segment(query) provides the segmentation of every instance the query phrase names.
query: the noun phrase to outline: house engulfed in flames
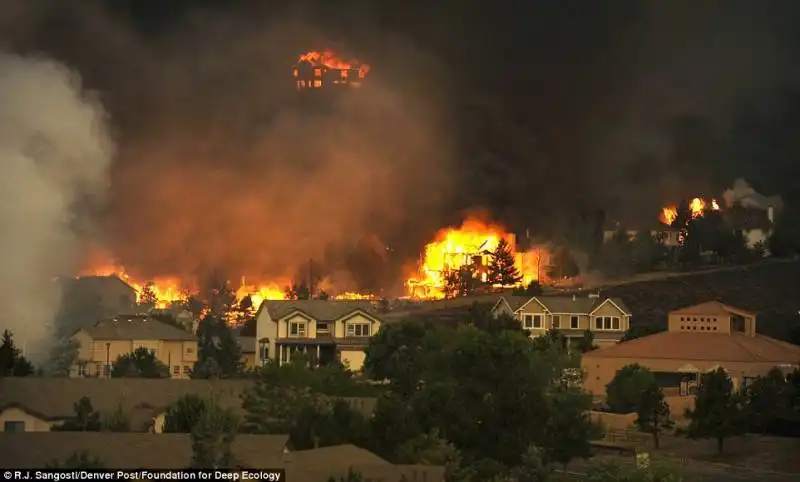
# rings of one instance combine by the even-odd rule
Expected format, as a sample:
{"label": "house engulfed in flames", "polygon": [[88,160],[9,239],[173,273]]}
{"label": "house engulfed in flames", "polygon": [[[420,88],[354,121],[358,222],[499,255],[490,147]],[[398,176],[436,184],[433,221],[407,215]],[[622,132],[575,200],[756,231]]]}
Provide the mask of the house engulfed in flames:
{"label": "house engulfed in flames", "polygon": [[[687,205],[693,219],[695,219],[703,216],[706,211],[720,211],[720,205],[716,199],[705,200],[698,197],[692,199]],[[663,208],[659,218],[662,223],[671,226],[678,217],[678,207],[675,205],[671,205]]]}
{"label": "house engulfed in flames", "polygon": [[471,267],[483,283],[488,279],[488,268],[492,253],[497,247],[500,240],[505,239],[514,255],[516,268],[523,277],[519,285],[527,285],[534,281],[543,282],[549,267],[550,259],[549,251],[543,247],[536,247],[525,252],[518,251],[516,236],[498,225],[482,221],[475,218],[468,218],[460,227],[440,229],[433,241],[426,245],[415,274],[406,281],[409,297],[420,299],[443,299],[445,295],[448,275],[467,266]]}
{"label": "house engulfed in flames", "polygon": [[320,52],[316,51],[309,52],[301,56],[293,68],[293,75],[298,90],[318,89],[332,87],[360,87],[362,82],[370,71],[370,66],[354,60],[343,60],[330,50]]}

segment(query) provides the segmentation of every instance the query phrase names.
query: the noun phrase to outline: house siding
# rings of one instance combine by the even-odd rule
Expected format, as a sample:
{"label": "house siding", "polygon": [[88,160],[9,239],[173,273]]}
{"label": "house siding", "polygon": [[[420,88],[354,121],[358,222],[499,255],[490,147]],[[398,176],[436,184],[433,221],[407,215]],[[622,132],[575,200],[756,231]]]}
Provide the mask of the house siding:
{"label": "house siding", "polygon": [[10,407],[0,412],[0,430],[5,431],[5,426],[6,422],[23,422],[25,425],[25,432],[45,432],[50,431],[53,424],[45,420],[43,420],[16,407]]}
{"label": "house siding", "polygon": [[366,353],[362,350],[351,350],[347,349],[341,351],[341,362],[352,371],[359,371],[363,369]]}
{"label": "house siding", "polygon": [[171,378],[182,379],[189,379],[189,374],[185,367],[191,368],[197,360],[197,341],[136,340],[93,340],[86,332],[80,331],[73,337],[80,344],[79,351],[79,363],[71,369],[70,375],[74,377],[81,376],[80,365],[85,365],[85,376],[103,376],[103,365],[109,362],[112,366],[119,357],[132,353],[137,347],[143,347],[154,350],[157,359],[169,367]]}
{"label": "house siding", "polygon": [[[677,372],[683,367],[690,365],[696,368],[702,373],[719,367],[725,367],[737,388],[743,377],[754,377],[765,374],[775,367],[775,363],[726,362],[711,360],[659,359],[627,358],[611,358],[584,356],[582,360],[582,366],[586,373],[585,388],[595,396],[604,396],[606,386],[625,365],[636,363],[653,371],[662,372]],[[693,374],[687,372],[687,376]]]}

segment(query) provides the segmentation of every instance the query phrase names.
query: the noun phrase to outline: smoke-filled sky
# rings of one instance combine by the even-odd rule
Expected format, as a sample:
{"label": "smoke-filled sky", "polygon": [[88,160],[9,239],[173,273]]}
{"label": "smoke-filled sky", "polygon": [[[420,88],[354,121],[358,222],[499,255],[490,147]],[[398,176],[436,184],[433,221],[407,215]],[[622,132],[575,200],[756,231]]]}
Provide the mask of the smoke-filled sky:
{"label": "smoke-filled sky", "polygon": [[[756,190],[772,195],[788,188],[784,167],[792,152],[763,151],[764,139],[787,143],[775,127],[787,113],[783,96],[797,87],[798,34],[793,29],[798,7],[794,1],[527,1],[499,7],[487,1],[463,0],[457,10],[421,1],[390,2],[98,1],[65,2],[16,0],[4,2],[0,19],[0,46],[21,55],[44,54],[75,69],[108,109],[119,152],[112,165],[110,200],[91,241],[112,251],[128,269],[144,276],[191,274],[214,268],[260,278],[288,276],[304,260],[347,251],[366,236],[377,235],[400,260],[416,256],[438,227],[459,220],[461,210],[485,206],[500,223],[556,236],[581,213],[603,208],[620,216],[654,216],[660,205],[698,194],[717,195],[737,177],[755,178]],[[290,69],[299,54],[328,47],[373,66],[365,89],[345,98],[309,100],[294,92]]]}

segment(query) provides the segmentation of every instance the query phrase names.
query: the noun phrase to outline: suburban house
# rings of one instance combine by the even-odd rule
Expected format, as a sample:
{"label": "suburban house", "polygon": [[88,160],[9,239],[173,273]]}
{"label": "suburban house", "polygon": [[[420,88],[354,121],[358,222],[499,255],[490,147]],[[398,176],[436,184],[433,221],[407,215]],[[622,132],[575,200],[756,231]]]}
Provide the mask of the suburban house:
{"label": "suburban house", "polygon": [[357,371],[363,367],[365,356],[364,350],[372,336],[376,334],[382,323],[374,304],[368,301],[298,300],[287,301],[263,301],[256,316],[256,338],[258,346],[258,364],[264,364],[267,359],[277,360],[279,364],[288,363],[295,353],[305,353],[321,365],[338,359],[352,370]]}
{"label": "suburban house", "polygon": [[[131,432],[162,433],[168,407],[184,395],[212,396],[221,407],[231,409],[241,414],[241,395],[253,386],[254,382],[246,379],[228,380],[186,380],[127,378],[102,379],[94,378],[10,378],[0,378],[0,426],[4,432],[49,432],[51,428],[74,416],[74,403],[85,396],[91,400],[94,409],[103,416],[120,409],[131,418]],[[337,397],[367,418],[372,417],[377,399],[368,397]]]}
{"label": "suburban house", "polygon": [[620,298],[608,298],[602,299],[596,295],[585,297],[573,296],[502,296],[491,309],[495,317],[504,314],[514,317],[522,323],[522,327],[530,332],[532,336],[543,335],[547,330],[554,329],[562,333],[569,341],[582,338],[587,330],[593,334],[595,343],[598,347],[613,345],[618,343],[630,326],[631,312]]}
{"label": "suburban house", "polygon": [[256,345],[256,338],[253,336],[236,336],[236,340],[240,348],[243,362],[246,369],[254,369],[258,366],[257,362]]}
{"label": "suburban house", "polygon": [[61,283],[62,295],[62,304],[57,317],[57,326],[67,332],[90,325],[101,319],[112,317],[122,313],[131,313],[136,311],[137,293],[133,287],[117,276],[86,276],[57,280]]}
{"label": "suburban house", "polygon": [[666,396],[692,395],[702,374],[721,367],[727,371],[736,389],[743,387],[757,376],[764,375],[776,366],[787,371],[797,368],[800,361],[800,347],[758,334],[756,330],[756,314],[715,301],[711,301],[673,311],[668,314],[668,331],[646,336],[583,354],[582,363],[586,374],[585,385],[587,390],[598,396],[604,395],[606,386],[620,369],[626,365],[636,363],[653,371]]}
{"label": "suburban house", "polygon": [[604,225],[603,232],[603,243],[611,241],[621,229],[625,232],[629,240],[633,241],[641,231],[649,232],[652,237],[662,243],[666,248],[678,248],[681,244],[681,230],[661,223],[654,222],[638,229],[630,229],[618,222],[609,222]]}
{"label": "suburban house", "polygon": [[766,209],[762,209],[750,207],[735,206],[724,212],[724,216],[725,220],[733,231],[742,235],[748,247],[752,248],[759,244],[766,245],[768,239],[772,233],[775,220],[774,217],[775,209],[771,206]]}
{"label": "suburban house", "polygon": [[[84,451],[100,460],[104,466],[122,469],[165,468],[184,468],[189,466],[192,456],[192,441],[189,434],[174,433],[157,436],[138,433],[88,432],[57,432],[48,434],[0,434],[0,466],[21,468],[42,468],[56,460],[63,461],[74,453]],[[266,467],[285,470],[285,479],[297,482],[327,482],[332,479],[347,480],[349,470],[362,474],[363,480],[378,480],[388,482],[443,482],[445,478],[445,467],[424,465],[395,465],[364,449],[348,444],[292,452],[287,449],[288,435],[237,434],[230,447],[237,469],[257,469]]]}
{"label": "suburban house", "polygon": [[157,359],[168,366],[172,378],[189,378],[190,371],[197,359],[198,340],[192,333],[156,320],[146,315],[121,315],[113,318],[99,321],[90,326],[79,329],[71,337],[79,343],[79,360],[70,373],[74,377],[110,377],[112,365],[119,356],[128,354],[143,347],[152,351]]}

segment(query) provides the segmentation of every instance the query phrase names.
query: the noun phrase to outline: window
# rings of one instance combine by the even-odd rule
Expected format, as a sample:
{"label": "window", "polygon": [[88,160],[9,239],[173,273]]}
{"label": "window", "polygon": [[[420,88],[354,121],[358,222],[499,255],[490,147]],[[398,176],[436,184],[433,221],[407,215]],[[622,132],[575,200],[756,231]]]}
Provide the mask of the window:
{"label": "window", "polygon": [[185,352],[186,350],[186,354],[192,354],[194,352],[194,348],[190,346],[187,346]]}
{"label": "window", "polygon": [[320,69],[314,69],[314,74],[316,77],[320,77],[322,74],[322,70]]}
{"label": "window", "polygon": [[595,317],[595,330],[621,330],[620,317],[607,317]]}
{"label": "window", "polygon": [[317,325],[317,332],[320,333],[329,333],[329,323],[318,322]]}
{"label": "window", "polygon": [[191,374],[191,367],[187,365],[184,365],[183,367],[183,371],[184,375],[188,375],[187,376]]}
{"label": "window", "polygon": [[291,322],[290,325],[290,336],[295,337],[306,337],[306,322]]}
{"label": "window", "polygon": [[554,329],[558,329],[561,327],[560,324],[560,315],[553,315],[552,318],[552,328]]}
{"label": "window", "polygon": [[577,316],[571,316],[570,324],[570,328],[573,329],[578,329],[579,327],[579,317]]}
{"label": "window", "polygon": [[4,432],[9,433],[20,433],[25,432],[25,421],[5,421],[4,424]]}
{"label": "window", "polygon": [[78,367],[78,376],[84,377],[87,376],[86,364],[79,364]]}
{"label": "window", "polygon": [[322,82],[319,80],[315,80],[314,83],[314,87],[317,88],[318,88],[322,86]]}
{"label": "window", "polygon": [[366,337],[370,336],[370,324],[366,323],[352,323],[346,325],[346,336]]}
{"label": "window", "polygon": [[534,315],[533,318],[533,328],[537,329],[541,329],[543,326],[542,319],[542,315]]}
{"label": "window", "polygon": [[181,373],[181,366],[177,365],[174,365],[172,371],[173,375],[180,375]]}
{"label": "window", "polygon": [[528,314],[524,314],[526,315],[523,315],[523,328],[526,329],[532,329],[533,327],[533,315]]}

